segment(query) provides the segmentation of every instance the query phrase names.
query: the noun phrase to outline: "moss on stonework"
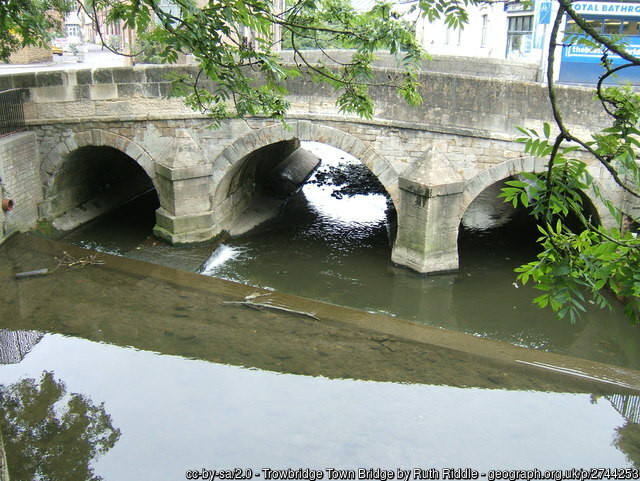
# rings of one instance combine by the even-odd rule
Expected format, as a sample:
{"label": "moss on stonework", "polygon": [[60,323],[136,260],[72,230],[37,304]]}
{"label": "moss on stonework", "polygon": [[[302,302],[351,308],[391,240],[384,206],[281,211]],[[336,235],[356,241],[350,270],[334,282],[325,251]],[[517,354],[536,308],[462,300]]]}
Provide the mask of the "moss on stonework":
{"label": "moss on stonework", "polygon": [[63,233],[63,232],[55,228],[50,220],[42,218],[37,220],[35,228],[31,232],[35,235],[50,239],[55,239],[60,237]]}

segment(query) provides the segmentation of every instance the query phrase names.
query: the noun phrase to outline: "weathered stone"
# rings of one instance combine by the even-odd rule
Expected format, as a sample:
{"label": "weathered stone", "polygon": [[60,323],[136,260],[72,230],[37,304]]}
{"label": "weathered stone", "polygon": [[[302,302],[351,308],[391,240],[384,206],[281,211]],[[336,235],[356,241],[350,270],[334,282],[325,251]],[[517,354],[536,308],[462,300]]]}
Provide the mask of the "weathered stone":
{"label": "weathered stone", "polygon": [[56,72],[40,71],[36,73],[36,87],[47,87],[58,86],[62,85],[66,83],[66,77],[63,72]]}
{"label": "weathered stone", "polygon": [[92,80],[94,84],[113,84],[113,76],[112,69],[108,69],[97,69],[93,70]]}
{"label": "weathered stone", "polygon": [[3,91],[13,89],[14,87],[13,77],[9,76],[0,76],[0,91]]}
{"label": "weathered stone", "polygon": [[34,71],[30,73],[26,73],[18,74],[12,76],[13,84],[13,88],[32,88],[37,86],[36,75]]}
{"label": "weathered stone", "polygon": [[92,83],[93,83],[92,75],[92,71],[90,70],[80,70],[76,72],[76,81],[77,85],[88,85]]}
{"label": "weathered stone", "polygon": [[115,68],[111,69],[112,75],[113,83],[120,84],[139,84],[144,82],[146,77],[144,69],[141,69],[137,67],[124,67],[120,68]]}
{"label": "weathered stone", "polygon": [[104,85],[96,84],[92,84],[90,87],[90,98],[93,100],[97,100],[118,99],[118,90],[117,85],[111,84],[102,84]]}
{"label": "weathered stone", "polygon": [[[453,269],[457,265],[456,240],[459,221],[471,199],[492,184],[512,175],[543,168],[544,161],[523,156],[522,147],[513,143],[516,125],[539,127],[551,119],[544,85],[460,76],[426,71],[421,74],[425,104],[418,110],[401,104],[391,88],[371,88],[376,101],[376,118],[369,120],[338,114],[331,91],[301,78],[291,81],[290,131],[272,119],[225,120],[219,130],[209,130],[210,120],[186,108],[179,99],[165,99],[169,86],[166,73],[179,72],[195,76],[194,67],[146,66],[132,68],[83,70],[0,76],[0,85],[25,88],[25,119],[37,136],[40,151],[46,153],[38,169],[45,187],[74,185],[73,179],[63,180],[67,156],[82,147],[111,147],[125,153],[142,167],[157,189],[163,211],[159,213],[157,231],[171,242],[199,241],[229,227],[235,217],[250,205],[255,191],[283,158],[292,152],[300,140],[320,142],[340,148],[361,160],[384,184],[398,210],[398,236],[393,252],[394,260],[425,272]],[[572,131],[588,133],[602,124],[603,118],[587,90],[560,88],[560,101],[571,107],[565,119]],[[607,194],[625,204],[630,211],[640,210],[620,194],[605,170],[592,168],[591,172]],[[75,196],[70,190],[55,192],[41,212],[55,213]],[[380,81],[394,71],[383,70],[374,72]],[[601,216],[608,215],[600,206],[595,206]]]}

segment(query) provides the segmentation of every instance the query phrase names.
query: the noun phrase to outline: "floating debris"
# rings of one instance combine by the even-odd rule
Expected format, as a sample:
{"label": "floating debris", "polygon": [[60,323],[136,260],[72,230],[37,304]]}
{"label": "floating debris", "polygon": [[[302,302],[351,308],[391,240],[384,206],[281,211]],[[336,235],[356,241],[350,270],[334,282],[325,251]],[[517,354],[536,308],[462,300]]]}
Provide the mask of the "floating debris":
{"label": "floating debris", "polygon": [[53,270],[52,272],[56,270],[60,267],[68,267],[72,268],[81,267],[85,267],[89,265],[100,265],[105,264],[103,260],[98,258],[99,254],[94,254],[87,256],[76,258],[72,256],[65,251],[63,251],[63,258],[54,257],[59,263]]}

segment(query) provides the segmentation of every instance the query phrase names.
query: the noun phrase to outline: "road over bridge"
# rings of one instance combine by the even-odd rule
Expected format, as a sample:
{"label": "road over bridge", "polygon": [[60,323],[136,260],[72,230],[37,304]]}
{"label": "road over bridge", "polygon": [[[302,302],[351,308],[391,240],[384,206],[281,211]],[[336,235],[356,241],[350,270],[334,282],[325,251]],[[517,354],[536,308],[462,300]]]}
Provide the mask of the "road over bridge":
{"label": "road over bridge", "polygon": [[[366,120],[338,113],[331,90],[302,78],[289,82],[291,106],[287,127],[268,119],[228,120],[218,129],[211,129],[209,120],[168,96],[167,73],[174,69],[195,73],[191,67],[140,66],[123,68],[36,72],[0,76],[0,89],[24,89],[27,131],[7,137],[0,144],[2,186],[16,198],[14,218],[5,218],[5,228],[20,219],[25,225],[43,218],[66,230],[146,189],[156,188],[160,205],[156,213],[155,235],[175,244],[205,241],[233,228],[237,220],[260,195],[282,196],[306,176],[316,163],[298,149],[301,141],[314,141],[334,146],[358,158],[379,179],[396,207],[398,223],[392,254],[393,261],[421,272],[449,271],[458,267],[457,240],[462,216],[475,198],[487,188],[519,173],[539,170],[545,161],[525,156],[521,145],[514,143],[517,125],[538,128],[552,119],[545,86],[535,83],[426,72],[421,75],[424,104],[415,109],[404,104],[391,89],[379,87],[373,91],[376,104],[374,119]],[[594,131],[605,121],[587,89],[560,88],[560,101],[566,110],[565,121],[582,132]],[[605,171],[595,165],[591,170],[604,192],[630,212],[632,208]],[[606,210],[594,200],[593,209],[604,224],[613,222]],[[381,69],[375,73],[384,79],[399,72]]]}

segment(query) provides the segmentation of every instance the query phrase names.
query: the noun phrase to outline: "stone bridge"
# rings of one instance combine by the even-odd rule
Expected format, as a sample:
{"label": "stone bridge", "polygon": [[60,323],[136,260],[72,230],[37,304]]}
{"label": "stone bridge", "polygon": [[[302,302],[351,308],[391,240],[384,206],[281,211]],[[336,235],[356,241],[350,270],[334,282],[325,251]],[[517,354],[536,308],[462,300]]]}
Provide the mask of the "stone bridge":
{"label": "stone bridge", "polygon": [[[139,66],[128,68],[55,71],[0,76],[0,89],[24,88],[27,131],[0,141],[2,186],[16,196],[23,191],[17,172],[32,173],[31,197],[15,201],[15,211],[30,208],[32,220],[46,218],[59,228],[68,229],[147,189],[155,188],[159,199],[154,234],[172,243],[187,243],[207,240],[232,229],[241,214],[265,193],[277,197],[298,185],[283,187],[283,181],[301,182],[315,164],[298,150],[301,141],[314,141],[333,146],[356,157],[374,173],[388,193],[397,211],[397,232],[392,251],[392,261],[423,273],[453,270],[458,266],[457,242],[461,219],[471,202],[487,188],[516,174],[540,170],[544,161],[524,156],[522,146],[513,142],[519,125],[538,128],[551,119],[546,87],[536,83],[426,72],[422,74],[424,104],[414,109],[403,103],[390,88],[379,87],[372,91],[377,105],[372,121],[338,113],[331,90],[302,78],[289,82],[291,109],[287,127],[268,119],[228,120],[218,129],[211,129],[207,118],[186,108],[178,99],[167,98],[169,87],[166,74],[174,69],[191,72],[190,67]],[[587,89],[561,88],[560,101],[566,108],[565,120],[583,133],[595,130],[604,120]],[[603,190],[630,212],[631,208],[605,171],[593,166],[592,172]],[[23,139],[38,146],[15,166],[13,138]],[[613,222],[605,208],[593,199],[593,208],[604,224]],[[393,70],[380,69],[375,73],[382,79],[399,74]]]}

